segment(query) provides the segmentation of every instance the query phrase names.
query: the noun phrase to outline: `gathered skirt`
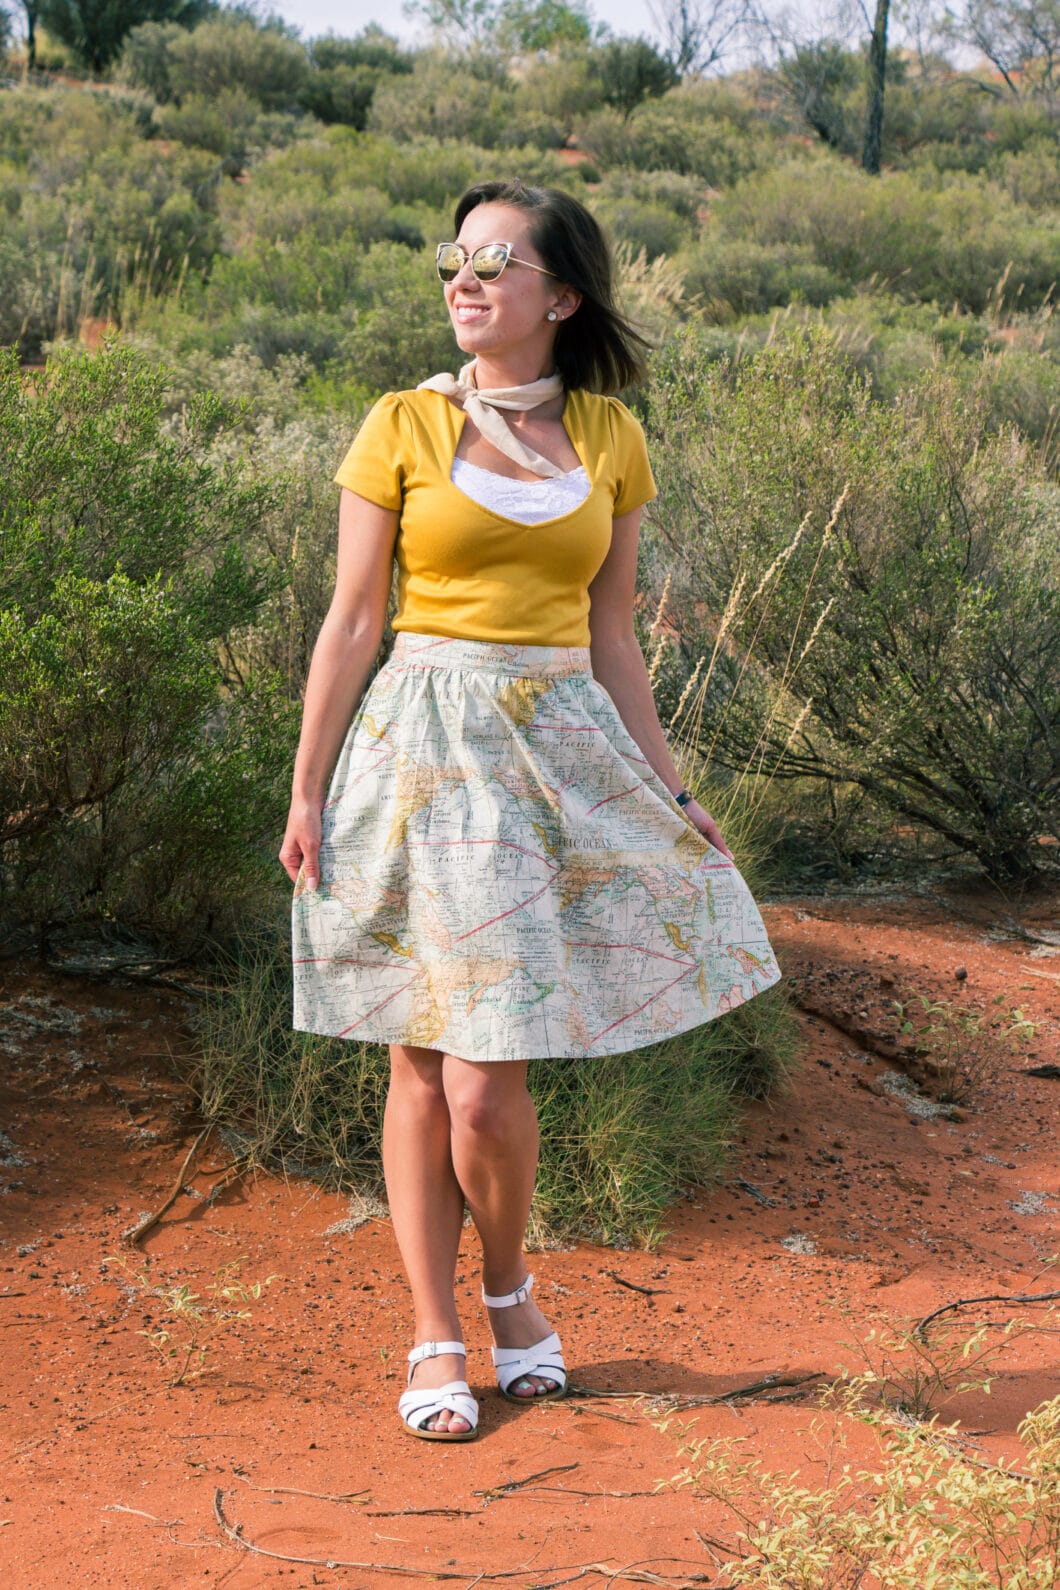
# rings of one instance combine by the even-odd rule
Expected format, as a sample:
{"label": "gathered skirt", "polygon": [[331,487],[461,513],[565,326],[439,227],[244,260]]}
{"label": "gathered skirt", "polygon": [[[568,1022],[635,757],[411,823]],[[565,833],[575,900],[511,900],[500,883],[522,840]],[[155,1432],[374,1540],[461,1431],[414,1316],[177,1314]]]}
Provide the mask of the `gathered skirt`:
{"label": "gathered skirt", "polygon": [[758,909],[738,868],[694,827],[627,731],[612,698],[592,674],[589,648],[500,643],[403,632],[361,698],[336,764],[323,812],[319,887],[297,880],[292,909],[295,1029],[344,1038],[432,1047],[471,1061],[588,1057],[637,1049],[713,1019],[769,988],[782,976]]}

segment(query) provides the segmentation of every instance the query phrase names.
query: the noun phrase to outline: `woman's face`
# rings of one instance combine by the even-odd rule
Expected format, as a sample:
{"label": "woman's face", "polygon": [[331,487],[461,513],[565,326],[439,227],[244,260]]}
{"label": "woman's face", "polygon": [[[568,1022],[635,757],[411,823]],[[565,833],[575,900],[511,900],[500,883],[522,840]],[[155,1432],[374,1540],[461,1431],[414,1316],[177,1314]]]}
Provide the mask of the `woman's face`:
{"label": "woman's face", "polygon": [[[444,284],[444,294],[458,344],[464,352],[474,355],[500,355],[522,350],[539,353],[547,363],[558,325],[576,309],[580,295],[555,278],[511,259],[500,277],[491,282],[480,282],[473,273],[469,257],[453,280]],[[512,244],[512,255],[543,267],[543,259],[530,241],[531,214],[521,208],[499,204],[481,204],[467,214],[456,240],[469,255],[484,243],[505,242]],[[555,310],[556,321],[546,319],[550,310]]]}

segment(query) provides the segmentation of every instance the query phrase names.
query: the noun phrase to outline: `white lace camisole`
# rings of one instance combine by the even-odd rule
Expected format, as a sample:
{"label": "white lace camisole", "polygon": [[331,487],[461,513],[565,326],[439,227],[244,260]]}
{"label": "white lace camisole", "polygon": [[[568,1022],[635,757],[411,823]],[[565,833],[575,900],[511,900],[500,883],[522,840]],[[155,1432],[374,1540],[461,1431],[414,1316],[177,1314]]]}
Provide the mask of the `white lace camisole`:
{"label": "white lace camisole", "polygon": [[504,518],[530,524],[561,517],[577,508],[589,494],[592,485],[583,465],[558,477],[533,481],[515,480],[455,457],[450,478],[462,493],[477,503]]}

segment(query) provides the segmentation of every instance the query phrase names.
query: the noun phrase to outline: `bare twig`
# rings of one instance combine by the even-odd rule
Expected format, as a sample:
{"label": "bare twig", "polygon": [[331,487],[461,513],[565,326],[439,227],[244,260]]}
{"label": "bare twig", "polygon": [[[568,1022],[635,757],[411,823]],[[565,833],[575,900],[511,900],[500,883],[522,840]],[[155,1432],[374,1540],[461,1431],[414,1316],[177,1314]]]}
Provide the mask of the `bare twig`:
{"label": "bare twig", "polygon": [[366,1512],[365,1516],[371,1518],[408,1517],[418,1516],[429,1517],[437,1516],[444,1517],[462,1517],[475,1516],[479,1510],[474,1510],[446,1507],[435,1508],[407,1508],[395,1510],[374,1510]]}
{"label": "bare twig", "polygon": [[604,1270],[602,1273],[613,1279],[616,1283],[625,1288],[650,1297],[664,1292],[668,1289],[646,1287],[625,1279],[612,1270]]}
{"label": "bare twig", "polygon": [[198,1134],[187,1153],[170,1194],[157,1211],[145,1217],[135,1225],[122,1234],[122,1240],[130,1245],[134,1244],[155,1225],[176,1201],[184,1187],[189,1168],[197,1158],[208,1135],[212,1129],[212,1124],[204,1127]]}
{"label": "bare twig", "polygon": [[568,1395],[590,1397],[645,1399],[657,1404],[664,1403],[675,1408],[708,1405],[727,1402],[740,1397],[751,1397],[778,1387],[795,1387],[826,1377],[826,1371],[815,1371],[799,1375],[788,1375],[771,1372],[759,1380],[725,1392],[713,1394],[682,1394],[677,1392],[636,1390],[616,1391],[571,1385]]}
{"label": "bare twig", "polygon": [[174,1528],[183,1521],[179,1520],[164,1520],[145,1511],[120,1504],[105,1504],[101,1510],[119,1512],[140,1517],[153,1523],[161,1525],[166,1528]]}
{"label": "bare twig", "polygon": [[262,1486],[254,1484],[241,1470],[233,1469],[234,1476],[249,1489],[263,1493],[296,1495],[338,1503],[348,1503],[369,1497],[370,1493],[367,1489],[352,1493],[322,1493],[281,1486]]}
{"label": "bare twig", "polygon": [[509,1494],[549,1475],[573,1471],[581,1465],[577,1461],[571,1464],[549,1467],[518,1480],[510,1480],[493,1487],[475,1491],[471,1494],[491,1499]]}
{"label": "bare twig", "polygon": [[1060,1291],[1052,1291],[1042,1294],[1009,1295],[1001,1294],[994,1294],[954,1300],[940,1307],[922,1318],[914,1328],[912,1335],[922,1337],[928,1325],[946,1313],[967,1306],[996,1301],[1015,1304],[1022,1304],[1044,1302],[1060,1299]]}

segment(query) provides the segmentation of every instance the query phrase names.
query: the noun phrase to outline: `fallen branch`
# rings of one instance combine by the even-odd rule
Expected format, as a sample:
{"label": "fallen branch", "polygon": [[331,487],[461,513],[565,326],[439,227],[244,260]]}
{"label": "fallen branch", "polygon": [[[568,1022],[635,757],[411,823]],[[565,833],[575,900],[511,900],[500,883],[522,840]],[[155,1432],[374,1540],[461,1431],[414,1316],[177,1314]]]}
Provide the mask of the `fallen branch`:
{"label": "fallen branch", "polygon": [[995,1294],[959,1299],[941,1306],[921,1319],[914,1328],[912,1335],[922,1337],[928,1325],[946,1313],[963,1307],[998,1301],[1015,1304],[1045,1302],[1060,1299],[1060,1291],[1053,1291],[1042,1294],[1008,1295],[1004,1294]]}
{"label": "fallen branch", "polygon": [[[264,1548],[244,1537],[242,1524],[230,1524],[224,1513],[224,1493],[219,1487],[214,1494],[214,1517],[225,1535],[244,1550],[273,1560],[334,1570],[343,1569],[434,1580],[497,1581],[527,1577],[530,1571],[528,1566],[478,1573],[441,1567],[421,1568],[404,1564],[395,1565],[372,1562],[298,1556]],[[546,1570],[547,1574],[570,1573],[566,1579],[535,1580],[529,1583],[526,1590],[556,1590],[557,1586],[594,1574],[610,1581],[623,1580],[654,1585],[666,1590],[682,1590],[682,1586],[694,1583],[709,1588],[705,1574],[696,1573],[683,1577],[680,1583],[660,1577],[637,1564],[613,1568],[604,1563],[590,1563],[558,1565]],[[689,1559],[669,1558],[651,1558],[644,1561],[681,1563]]]}
{"label": "fallen branch", "polygon": [[604,1270],[602,1273],[613,1279],[619,1285],[630,1290],[650,1297],[665,1292],[667,1289],[645,1287],[625,1279],[612,1270]]}
{"label": "fallen branch", "polygon": [[234,1476],[249,1489],[263,1493],[296,1495],[338,1503],[350,1503],[361,1498],[367,1498],[371,1495],[367,1489],[352,1493],[321,1493],[289,1487],[262,1486],[254,1484],[242,1471],[233,1469]]}
{"label": "fallen branch", "polygon": [[741,1176],[735,1176],[734,1185],[751,1195],[759,1202],[768,1207],[776,1207],[776,1201],[761,1192],[758,1188]]}
{"label": "fallen branch", "polygon": [[509,1494],[549,1475],[572,1471],[581,1465],[577,1462],[570,1464],[552,1467],[534,1473],[522,1479],[503,1482],[500,1485],[481,1490],[473,1491],[473,1495],[491,1499]]}
{"label": "fallen branch", "polygon": [[411,1517],[415,1516],[434,1517],[463,1517],[476,1516],[476,1510],[472,1510],[447,1507],[435,1508],[409,1508],[379,1511],[375,1510],[367,1512],[364,1516],[370,1518]]}
{"label": "fallen branch", "polygon": [[666,1403],[676,1408],[707,1405],[728,1402],[736,1398],[754,1396],[777,1387],[798,1387],[810,1381],[826,1378],[826,1371],[815,1371],[800,1375],[785,1375],[772,1372],[759,1380],[725,1392],[712,1394],[683,1394],[665,1391],[655,1392],[643,1390],[616,1391],[571,1385],[568,1395],[591,1398],[624,1398],[647,1399],[655,1403]]}
{"label": "fallen branch", "polygon": [[145,1511],[120,1504],[105,1504],[101,1510],[119,1512],[136,1516],[169,1529],[175,1527],[183,1521],[179,1520],[164,1520]]}
{"label": "fallen branch", "polygon": [[135,1225],[122,1233],[122,1240],[132,1246],[163,1217],[176,1201],[184,1187],[189,1168],[196,1159],[201,1151],[204,1141],[212,1129],[212,1125],[207,1125],[200,1131],[187,1153],[170,1194],[157,1211],[144,1217]]}

